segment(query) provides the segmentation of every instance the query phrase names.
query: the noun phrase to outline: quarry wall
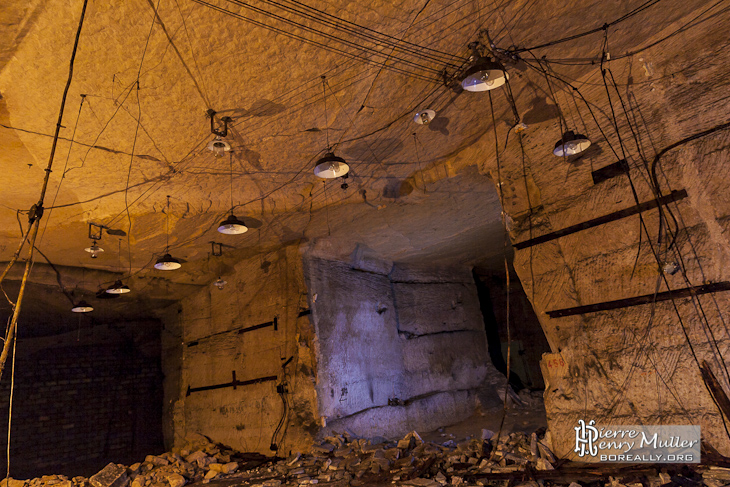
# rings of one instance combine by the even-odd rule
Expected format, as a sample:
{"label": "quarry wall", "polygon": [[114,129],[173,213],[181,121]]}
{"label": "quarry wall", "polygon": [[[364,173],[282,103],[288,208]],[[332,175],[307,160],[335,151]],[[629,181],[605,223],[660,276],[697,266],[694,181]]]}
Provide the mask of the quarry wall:
{"label": "quarry wall", "polygon": [[313,319],[318,340],[318,384],[319,409],[328,428],[339,431],[346,429],[363,436],[399,436],[411,430],[426,431],[467,418],[475,411],[479,388],[488,388],[486,408],[500,403],[494,387],[505,379],[492,365],[487,353],[486,337],[475,286],[469,270],[421,269],[395,266],[389,271],[371,266],[366,270],[347,263],[307,256],[305,266]]}
{"label": "quarry wall", "polygon": [[[573,83],[587,99],[594,100],[594,113],[609,142],[600,141],[581,156],[565,159],[551,155],[554,142],[537,134],[549,130],[560,138],[559,119],[532,125],[527,131],[511,138],[498,171],[491,162],[486,170],[502,188],[511,240],[515,245],[682,190],[688,194],[654,208],[544,242],[516,248],[514,265],[527,295],[535,309],[553,353],[545,355],[541,364],[546,385],[545,400],[553,448],[559,456],[575,458],[575,427],[580,419],[615,425],[650,424],[701,424],[703,440],[728,455],[730,444],[723,417],[703,381],[699,367],[705,360],[726,391],[730,390],[727,362],[730,339],[726,320],[730,307],[728,292],[697,294],[652,303],[654,294],[728,281],[730,265],[730,201],[727,196],[730,132],[722,130],[695,135],[726,123],[730,105],[727,71],[728,49],[717,49],[726,37],[721,21],[707,21],[704,26],[680,37],[671,36],[636,57],[612,61],[606,65],[618,82],[614,88],[610,75],[605,87],[598,67],[586,68],[584,77]],[[552,317],[547,312],[629,298],[649,295],[646,304]],[[576,95],[576,104],[563,103],[566,119],[597,139],[601,134],[587,109]],[[626,157],[630,172],[596,183],[591,172]],[[570,88],[553,78],[559,101],[570,100]],[[485,149],[495,144],[491,135],[475,146]],[[677,264],[677,272],[664,272],[664,264]],[[673,29],[655,34],[659,40]]]}
{"label": "quarry wall", "polygon": [[[221,291],[213,286],[205,287],[168,313],[163,334],[163,366],[166,376],[165,434],[167,443],[177,445],[190,433],[201,433],[215,441],[241,451],[258,452],[269,455],[274,453],[270,448],[272,441],[276,443],[280,454],[288,454],[289,450],[306,451],[311,447],[311,434],[317,430],[314,363],[309,319],[305,313],[307,300],[301,269],[301,259],[295,246],[287,246],[265,257],[241,261],[229,274],[222,276],[228,282]],[[194,390],[198,388],[232,383],[234,371],[238,382],[266,379],[253,383],[207,390]],[[286,408],[276,386],[286,383]],[[286,410],[287,414],[282,429],[275,439],[273,435]],[[258,329],[246,329],[264,324]]]}

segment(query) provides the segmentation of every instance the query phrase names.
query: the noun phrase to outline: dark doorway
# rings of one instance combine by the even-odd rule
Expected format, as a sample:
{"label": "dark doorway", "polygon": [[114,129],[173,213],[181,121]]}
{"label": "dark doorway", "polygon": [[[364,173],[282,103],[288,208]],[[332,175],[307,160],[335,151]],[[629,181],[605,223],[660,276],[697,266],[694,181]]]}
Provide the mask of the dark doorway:
{"label": "dark doorway", "polygon": [[[507,369],[506,356],[508,347],[510,347],[510,373],[509,382],[516,391],[526,388],[530,390],[541,390],[545,387],[540,367],[541,354],[551,351],[538,319],[516,275],[511,271],[508,293],[506,276],[488,272],[481,272],[477,268],[473,272],[479,297],[488,343],[488,349],[493,365],[506,376]],[[508,341],[507,330],[507,302],[509,294],[509,321],[511,340]]]}

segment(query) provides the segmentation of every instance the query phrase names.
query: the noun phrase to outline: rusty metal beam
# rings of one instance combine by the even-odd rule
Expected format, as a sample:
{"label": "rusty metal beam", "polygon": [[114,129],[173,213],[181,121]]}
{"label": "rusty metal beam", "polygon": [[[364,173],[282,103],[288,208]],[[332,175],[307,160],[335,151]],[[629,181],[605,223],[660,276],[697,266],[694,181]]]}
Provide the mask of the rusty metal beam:
{"label": "rusty metal beam", "polygon": [[730,290],[730,282],[726,281],[721,282],[701,285],[652,294],[648,294],[639,296],[575,307],[560,309],[546,312],[550,318],[556,318],[622,308],[647,304],[698,295]]}
{"label": "rusty metal beam", "polygon": [[687,190],[675,190],[669,194],[657,199],[652,200],[621,210],[596,218],[537,237],[521,242],[516,243],[512,246],[518,250],[540,244],[600,225],[614,221],[649,210],[674,201],[678,201],[687,197]]}

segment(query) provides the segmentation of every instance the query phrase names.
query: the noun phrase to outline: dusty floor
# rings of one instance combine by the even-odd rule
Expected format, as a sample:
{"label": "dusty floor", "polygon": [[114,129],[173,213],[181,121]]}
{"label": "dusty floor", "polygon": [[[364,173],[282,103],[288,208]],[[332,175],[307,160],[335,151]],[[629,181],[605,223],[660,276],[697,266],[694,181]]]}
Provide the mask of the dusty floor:
{"label": "dusty floor", "polygon": [[524,406],[509,405],[505,411],[503,407],[497,407],[475,413],[472,417],[458,423],[445,426],[434,431],[421,434],[423,440],[441,443],[449,439],[453,439],[457,443],[465,440],[481,438],[483,428],[498,433],[504,415],[503,433],[523,432],[529,434],[543,427],[547,426],[545,410],[541,392],[534,392],[528,396],[521,394],[520,398],[526,401]]}

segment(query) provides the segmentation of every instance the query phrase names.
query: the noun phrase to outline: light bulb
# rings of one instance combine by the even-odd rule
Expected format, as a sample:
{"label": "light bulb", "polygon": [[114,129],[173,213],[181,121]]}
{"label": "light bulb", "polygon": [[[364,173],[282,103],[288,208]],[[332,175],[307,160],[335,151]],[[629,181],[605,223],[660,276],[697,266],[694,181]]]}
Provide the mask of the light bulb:
{"label": "light bulb", "polygon": [[84,249],[85,251],[91,253],[90,257],[93,258],[97,258],[100,253],[104,252],[105,251],[94,242],[90,247]]}
{"label": "light bulb", "polygon": [[213,152],[215,157],[223,157],[224,153],[230,151],[231,149],[230,145],[224,140],[220,136],[216,136],[214,140],[210,141],[208,145],[208,149]]}
{"label": "light bulb", "polygon": [[227,281],[223,280],[220,276],[217,280],[213,283],[215,287],[216,287],[220,290],[223,290],[224,287],[227,283]]}

